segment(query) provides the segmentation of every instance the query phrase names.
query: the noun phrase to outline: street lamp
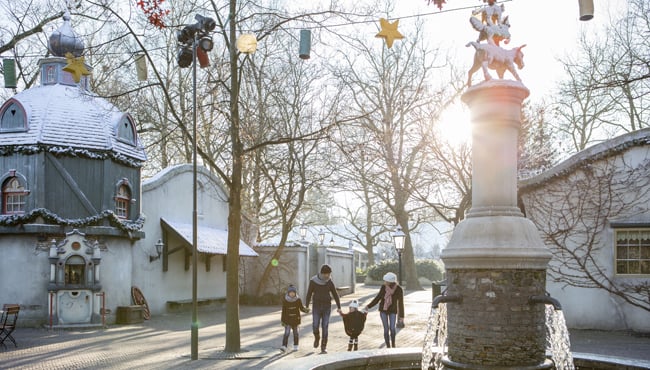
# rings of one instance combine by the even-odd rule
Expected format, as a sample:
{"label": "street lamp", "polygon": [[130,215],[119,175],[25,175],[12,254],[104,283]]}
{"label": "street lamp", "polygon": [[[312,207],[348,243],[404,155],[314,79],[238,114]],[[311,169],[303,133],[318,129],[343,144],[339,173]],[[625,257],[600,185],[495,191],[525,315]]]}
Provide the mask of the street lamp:
{"label": "street lamp", "polygon": [[307,231],[307,227],[303,224],[300,228],[299,230],[302,242],[303,241],[304,241],[306,237]]}
{"label": "street lamp", "polygon": [[399,279],[399,283],[402,284],[402,268],[401,255],[404,248],[405,239],[406,235],[402,232],[401,226],[397,226],[396,231],[392,235],[393,240],[398,256],[399,273],[398,275]]}
{"label": "street lamp", "polygon": [[334,236],[332,236],[329,243],[330,247],[334,247],[335,243],[333,237]]}
{"label": "street lamp", "polygon": [[212,40],[209,34],[216,26],[214,19],[197,14],[195,18],[197,22],[186,26],[181,30],[177,32],[177,38],[180,48],[177,57],[178,67],[185,68],[192,65],[193,93],[192,97],[193,111],[193,136],[192,140],[193,154],[193,202],[192,225],[192,312],[191,335],[191,360],[198,360],[198,311],[197,288],[198,241],[197,182],[197,115],[196,92],[197,88],[196,65],[197,58],[199,59],[202,68],[207,67],[208,63],[207,52],[211,50],[213,46]]}
{"label": "street lamp", "polygon": [[325,235],[323,230],[322,229],[321,227],[320,233],[318,235],[321,247],[323,244]]}

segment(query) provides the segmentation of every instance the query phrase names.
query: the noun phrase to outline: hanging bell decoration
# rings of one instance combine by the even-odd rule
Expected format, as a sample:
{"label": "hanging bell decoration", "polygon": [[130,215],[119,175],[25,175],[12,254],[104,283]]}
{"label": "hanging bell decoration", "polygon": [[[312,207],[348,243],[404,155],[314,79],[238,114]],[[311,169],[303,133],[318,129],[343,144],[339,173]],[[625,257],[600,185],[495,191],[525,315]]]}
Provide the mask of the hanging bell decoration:
{"label": "hanging bell decoration", "polygon": [[17,84],[15,64],[15,59],[3,59],[3,71],[5,88],[16,88]]}
{"label": "hanging bell decoration", "polygon": [[300,58],[305,60],[310,58],[311,40],[311,31],[309,30],[301,30],[300,32],[299,55]]}
{"label": "hanging bell decoration", "polygon": [[135,56],[135,63],[138,81],[146,81],[148,77],[148,75],[146,57],[144,54],[139,54]]}
{"label": "hanging bell decoration", "polygon": [[582,21],[587,21],[592,19],[594,15],[594,5],[593,0],[578,0],[579,4],[579,19]]}

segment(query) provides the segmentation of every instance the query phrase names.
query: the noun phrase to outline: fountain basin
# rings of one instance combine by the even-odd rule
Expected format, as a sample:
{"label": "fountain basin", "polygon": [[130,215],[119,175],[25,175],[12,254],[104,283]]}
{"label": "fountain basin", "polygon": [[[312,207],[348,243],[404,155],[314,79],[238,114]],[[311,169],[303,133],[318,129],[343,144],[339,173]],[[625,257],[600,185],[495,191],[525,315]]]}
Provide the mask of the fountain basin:
{"label": "fountain basin", "polygon": [[[284,360],[277,363],[264,367],[264,369],[275,370],[295,369],[306,370],[335,370],[339,369],[364,370],[395,369],[410,370],[421,370],[422,348],[414,347],[366,350],[351,352],[332,353],[325,355],[316,355]],[[650,361],[573,352],[573,357],[576,368],[582,370],[650,370]],[[508,369],[504,367],[483,367],[479,369],[499,370]]]}

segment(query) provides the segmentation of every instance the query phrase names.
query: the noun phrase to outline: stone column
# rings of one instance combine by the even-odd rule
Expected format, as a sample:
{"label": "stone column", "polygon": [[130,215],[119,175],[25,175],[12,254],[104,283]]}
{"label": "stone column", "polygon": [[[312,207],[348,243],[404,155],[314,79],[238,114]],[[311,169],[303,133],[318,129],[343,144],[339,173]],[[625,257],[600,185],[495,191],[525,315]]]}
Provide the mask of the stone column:
{"label": "stone column", "polygon": [[483,369],[497,366],[501,369],[538,369],[552,366],[545,359],[545,309],[543,304],[532,305],[528,303],[529,296],[545,294],[546,266],[552,255],[542,241],[534,224],[524,217],[517,206],[517,149],[521,118],[521,105],[530,92],[519,82],[504,80],[490,80],[469,88],[461,98],[471,109],[473,151],[472,206],[465,219],[457,225],[442,256],[447,272],[448,294],[462,295],[462,302],[447,303],[448,321],[448,355],[444,361],[447,369]]}

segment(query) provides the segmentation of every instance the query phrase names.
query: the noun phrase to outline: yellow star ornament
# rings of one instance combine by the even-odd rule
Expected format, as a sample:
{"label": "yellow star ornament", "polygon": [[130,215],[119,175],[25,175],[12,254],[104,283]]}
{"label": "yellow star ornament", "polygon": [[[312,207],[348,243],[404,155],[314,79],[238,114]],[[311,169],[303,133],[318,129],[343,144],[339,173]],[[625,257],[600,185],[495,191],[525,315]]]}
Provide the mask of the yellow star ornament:
{"label": "yellow star ornament", "polygon": [[75,82],[78,83],[82,76],[90,75],[92,73],[86,69],[85,65],[85,61],[83,56],[76,58],[70,53],[66,53],[67,62],[68,64],[62,68],[62,70],[68,72],[72,75]]}
{"label": "yellow star ornament", "polygon": [[388,48],[391,48],[395,39],[403,39],[404,37],[397,29],[399,20],[394,21],[396,22],[391,23],[386,19],[380,17],[380,23],[381,29],[379,33],[377,33],[375,37],[384,38],[386,42]]}

